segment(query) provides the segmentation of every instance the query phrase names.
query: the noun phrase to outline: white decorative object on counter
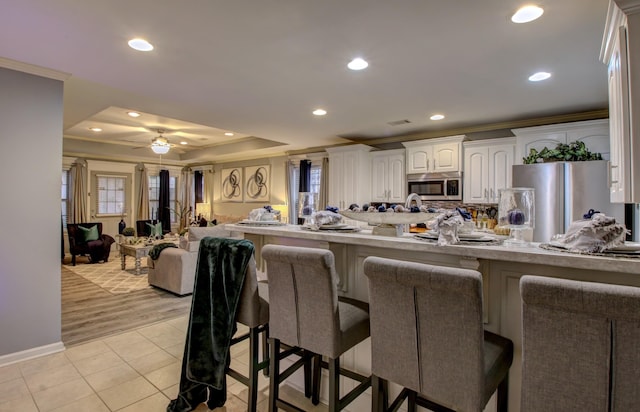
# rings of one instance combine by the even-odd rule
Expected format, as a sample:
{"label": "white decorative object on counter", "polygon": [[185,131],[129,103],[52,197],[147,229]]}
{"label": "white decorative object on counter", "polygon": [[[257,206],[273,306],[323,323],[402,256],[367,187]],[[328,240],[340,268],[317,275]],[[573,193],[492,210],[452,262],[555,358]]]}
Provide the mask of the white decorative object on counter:
{"label": "white decorative object on counter", "polygon": [[366,222],[373,225],[378,225],[373,228],[372,234],[386,236],[402,236],[403,232],[402,225],[416,223],[426,223],[438,216],[438,213],[400,213],[378,212],[355,212],[348,210],[340,210],[340,214],[350,219]]}
{"label": "white decorative object on counter", "polygon": [[511,246],[524,247],[529,246],[530,239],[525,239],[525,233],[529,233],[535,226],[535,200],[533,188],[509,188],[500,190],[498,220],[499,226],[506,226],[510,228],[510,238],[504,241],[504,245]]}

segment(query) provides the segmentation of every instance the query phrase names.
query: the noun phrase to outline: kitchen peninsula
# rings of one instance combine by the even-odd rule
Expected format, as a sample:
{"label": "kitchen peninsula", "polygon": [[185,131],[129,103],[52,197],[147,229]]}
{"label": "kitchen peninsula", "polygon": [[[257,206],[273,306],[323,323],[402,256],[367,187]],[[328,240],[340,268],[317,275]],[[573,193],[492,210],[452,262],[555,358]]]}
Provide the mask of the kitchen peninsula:
{"label": "kitchen peninsula", "polygon": [[[236,224],[225,226],[229,230],[243,233],[246,238],[253,241],[256,247],[256,257],[258,264],[263,269],[259,251],[266,244],[295,245],[333,250],[340,279],[339,290],[347,296],[368,301],[367,283],[362,268],[363,260],[368,256],[376,256],[448,266],[475,269],[483,273],[485,325],[486,329],[510,338],[515,345],[514,360],[510,373],[509,411],[518,411],[520,402],[521,362],[521,302],[519,290],[519,277],[529,274],[598,282],[640,286],[640,259],[616,257],[590,256],[546,250],[535,245],[524,248],[495,245],[469,245],[441,246],[419,239],[408,233],[400,237],[373,236],[369,230],[352,233],[329,233],[325,231],[307,231],[298,226],[284,226],[256,227]],[[367,343],[357,347],[345,357],[345,365],[351,366],[363,372],[369,372],[370,351]],[[369,398],[355,401],[350,410],[366,410],[370,407]]]}

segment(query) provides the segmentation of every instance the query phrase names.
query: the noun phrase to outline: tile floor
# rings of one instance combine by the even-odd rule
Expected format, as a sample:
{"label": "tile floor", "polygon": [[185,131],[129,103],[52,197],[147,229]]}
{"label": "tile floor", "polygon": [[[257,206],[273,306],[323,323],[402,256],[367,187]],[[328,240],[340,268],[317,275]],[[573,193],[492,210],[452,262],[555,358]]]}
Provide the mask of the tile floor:
{"label": "tile floor", "polygon": [[[6,366],[0,368],[0,412],[107,412],[111,411],[130,412],[164,412],[170,400],[175,398],[178,392],[181,362],[188,319],[186,316],[70,347],[62,352]],[[226,405],[216,411],[238,412],[246,410],[247,387],[227,376],[228,398]],[[327,410],[325,405],[312,406],[311,402],[293,389],[283,385],[280,396],[308,411]],[[248,373],[248,340],[232,347],[232,366],[244,373]],[[268,411],[268,379],[260,373],[261,381],[258,399],[260,411]],[[195,410],[200,412],[209,410],[204,403]]]}

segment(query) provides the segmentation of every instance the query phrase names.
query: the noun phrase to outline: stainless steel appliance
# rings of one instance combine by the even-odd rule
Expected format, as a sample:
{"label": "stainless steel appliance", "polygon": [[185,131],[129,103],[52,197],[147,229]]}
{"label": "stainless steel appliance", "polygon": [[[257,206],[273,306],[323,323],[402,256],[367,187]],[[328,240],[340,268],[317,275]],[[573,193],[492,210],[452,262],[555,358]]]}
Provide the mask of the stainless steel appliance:
{"label": "stainless steel appliance", "polygon": [[408,189],[408,193],[415,193],[420,197],[422,201],[437,200],[462,200],[462,174],[459,172],[453,172],[449,173],[407,174]]}
{"label": "stainless steel appliance", "polygon": [[625,223],[625,215],[624,204],[614,204],[609,201],[608,170],[607,160],[600,161],[564,162],[541,163],[528,165],[513,165],[512,187],[530,187],[535,189],[535,224],[533,235],[533,242],[548,242],[553,235],[565,233],[571,222],[580,219],[591,209],[597,210],[609,216],[615,217],[617,222]]}

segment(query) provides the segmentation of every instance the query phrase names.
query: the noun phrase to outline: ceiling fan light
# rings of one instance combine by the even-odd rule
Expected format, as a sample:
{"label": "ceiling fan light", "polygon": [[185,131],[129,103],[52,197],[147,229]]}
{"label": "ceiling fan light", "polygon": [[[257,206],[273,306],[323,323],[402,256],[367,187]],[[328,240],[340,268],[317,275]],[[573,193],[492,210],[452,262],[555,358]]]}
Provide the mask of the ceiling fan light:
{"label": "ceiling fan light", "polygon": [[170,145],[167,141],[166,139],[162,138],[158,137],[160,138],[157,138],[152,142],[151,147],[152,151],[156,154],[167,154],[170,149]]}
{"label": "ceiling fan light", "polygon": [[164,145],[155,143],[153,143],[151,147],[153,152],[156,154],[167,154],[170,148],[168,145]]}

